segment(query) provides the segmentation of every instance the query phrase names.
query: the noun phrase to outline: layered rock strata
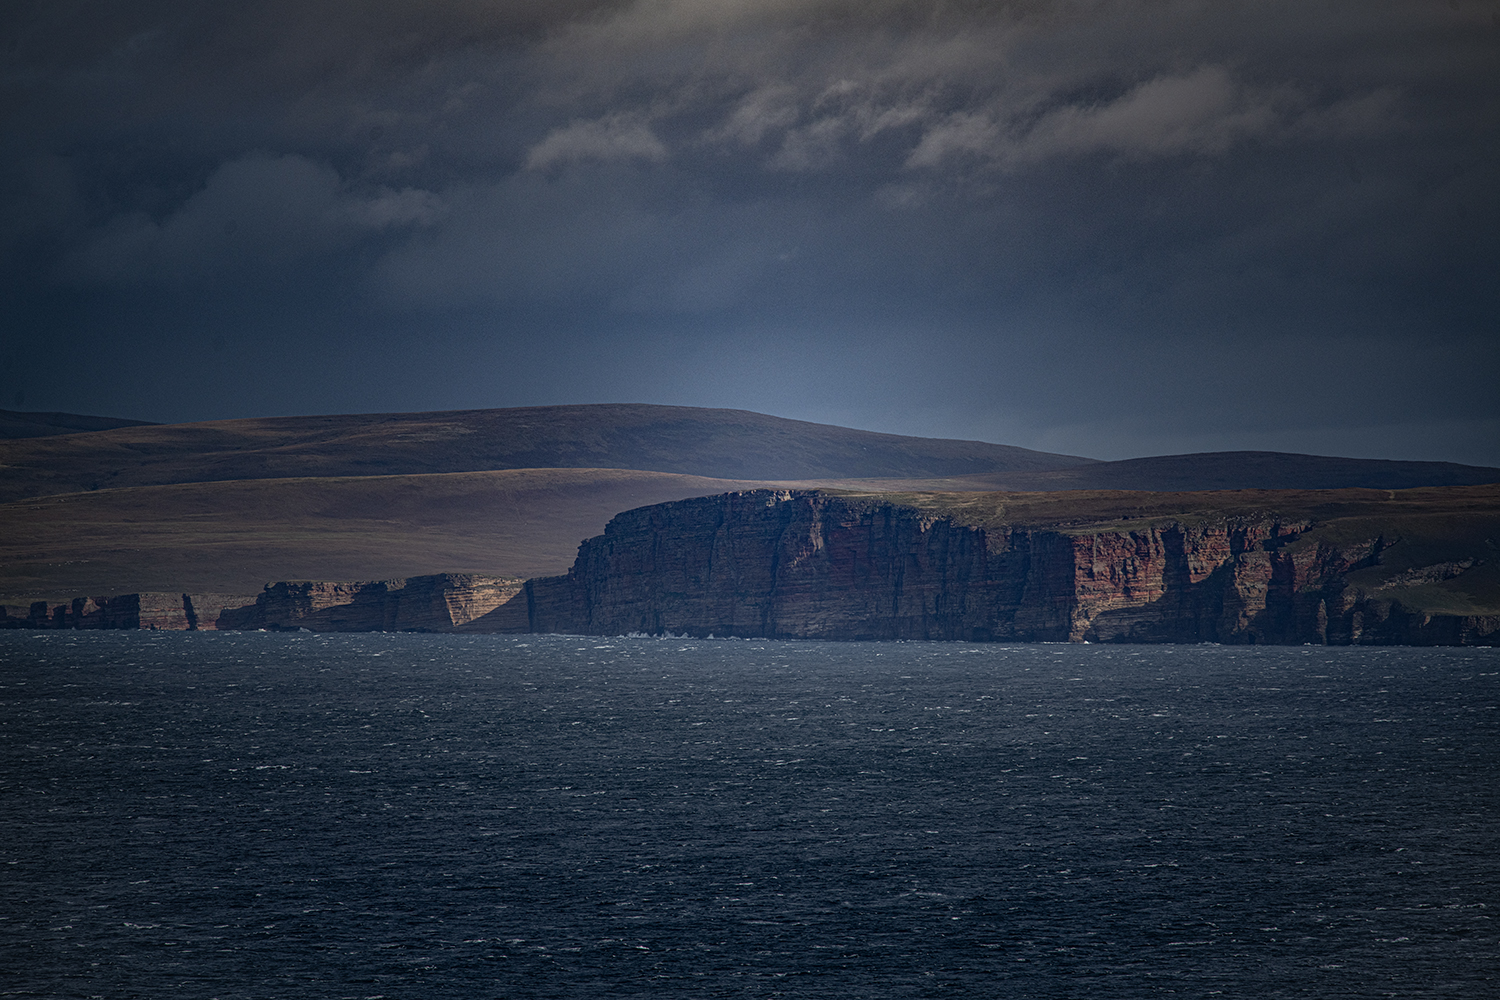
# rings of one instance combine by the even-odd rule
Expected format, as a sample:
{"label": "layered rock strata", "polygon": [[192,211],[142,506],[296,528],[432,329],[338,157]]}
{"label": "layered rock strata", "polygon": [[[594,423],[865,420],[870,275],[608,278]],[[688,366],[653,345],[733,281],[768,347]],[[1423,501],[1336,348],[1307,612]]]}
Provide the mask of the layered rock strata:
{"label": "layered rock strata", "polygon": [[568,575],[525,580],[450,574],[358,583],[276,583],[254,596],[142,593],[0,609],[0,627],[69,628],[254,629],[611,634],[638,633],[822,639],[1496,645],[1500,640],[1500,485],[1407,491],[1371,490],[1173,494],[1125,493],[841,495],[822,491],[747,491],[643,507],[615,516],[602,535],[584,542]]}
{"label": "layered rock strata", "polygon": [[[586,541],[567,576],[529,580],[522,595],[531,631],[594,634],[650,633],[843,640],[930,639],[985,641],[1198,642],[1302,644],[1495,644],[1500,637],[1500,613],[1433,613],[1403,604],[1403,586],[1359,586],[1360,572],[1380,567],[1383,552],[1402,541],[1397,535],[1345,519],[1334,533],[1314,519],[1273,514],[1153,519],[1137,525],[1030,526],[964,523],[964,518],[889,501],[816,492],[754,491],[657,505],[619,514],[600,536]],[[1468,561],[1472,568],[1495,556],[1493,536]]]}
{"label": "layered rock strata", "polygon": [[[22,607],[0,605],[0,628],[83,629],[145,629],[186,630],[198,627],[192,597],[182,593],[144,592],[120,595],[80,597],[67,602],[57,603],[38,601]],[[226,597],[225,601],[241,603],[253,602],[254,597]],[[203,627],[213,628],[211,623]]]}
{"label": "layered rock strata", "polygon": [[403,579],[352,583],[283,582],[267,585],[259,595],[146,593],[80,598],[64,603],[35,602],[24,608],[0,607],[0,627],[72,629],[248,630],[305,628],[311,631],[458,631],[500,607],[521,591],[522,580],[462,574],[440,574]]}

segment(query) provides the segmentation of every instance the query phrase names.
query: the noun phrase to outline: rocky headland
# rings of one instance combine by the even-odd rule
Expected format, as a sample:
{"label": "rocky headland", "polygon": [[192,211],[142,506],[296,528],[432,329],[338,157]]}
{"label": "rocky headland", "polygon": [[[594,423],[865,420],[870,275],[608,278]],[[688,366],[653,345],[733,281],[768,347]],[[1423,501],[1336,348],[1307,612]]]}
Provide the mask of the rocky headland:
{"label": "rocky headland", "polygon": [[296,630],[335,632],[413,631],[455,632],[500,608],[523,590],[520,578],[498,578],[467,574],[437,574],[405,579],[358,582],[297,581],[269,584],[257,595],[200,594],[157,592],[78,598],[65,602],[36,601],[23,606],[0,606],[0,628],[172,630],[189,631]]}
{"label": "rocky headland", "polygon": [[605,634],[644,633],[845,640],[912,639],[1015,641],[1493,645],[1500,641],[1500,485],[1403,490],[1288,491],[853,494],[816,490],[752,490],[651,505],[614,516],[602,535],[584,541],[568,574],[524,580],[449,574],[363,583],[276,583],[253,596],[141,594],[3,609],[0,626],[57,628],[305,628],[316,631],[396,630]]}
{"label": "rocky headland", "polygon": [[0,604],[70,603],[74,596],[164,593],[256,595],[268,580],[380,581],[449,573],[528,578],[562,575],[573,562],[580,540],[599,534],[617,512],[669,501],[752,489],[845,491],[885,496],[898,506],[935,491],[990,495],[1004,490],[1014,511],[1020,491],[1051,495],[1053,505],[1082,491],[1391,490],[1500,482],[1500,468],[1249,452],[1164,456],[1105,462],[982,442],[904,437],[729,410],[630,404],[600,404],[444,412],[263,418],[166,425],[63,414],[8,414],[26,426],[0,425],[0,440]]}
{"label": "rocky headland", "polygon": [[880,497],[809,491],[754,491],[659,505],[619,514],[601,536],[585,541],[568,575],[529,580],[524,592],[533,631],[594,634],[653,633],[812,639],[936,639],[980,641],[1193,642],[1299,644],[1495,644],[1500,635],[1500,487],[1399,491],[1308,491],[1187,494],[930,494]]}

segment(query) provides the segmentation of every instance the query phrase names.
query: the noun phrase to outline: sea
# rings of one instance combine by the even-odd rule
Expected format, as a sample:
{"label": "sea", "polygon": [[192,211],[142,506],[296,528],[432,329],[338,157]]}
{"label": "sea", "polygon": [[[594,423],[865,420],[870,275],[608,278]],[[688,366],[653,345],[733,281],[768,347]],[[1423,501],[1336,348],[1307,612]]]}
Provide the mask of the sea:
{"label": "sea", "polygon": [[1500,997],[1500,649],[1461,649],[787,642],[726,639],[391,634],[0,632],[0,996],[36,998],[379,998],[790,997],[795,998]]}

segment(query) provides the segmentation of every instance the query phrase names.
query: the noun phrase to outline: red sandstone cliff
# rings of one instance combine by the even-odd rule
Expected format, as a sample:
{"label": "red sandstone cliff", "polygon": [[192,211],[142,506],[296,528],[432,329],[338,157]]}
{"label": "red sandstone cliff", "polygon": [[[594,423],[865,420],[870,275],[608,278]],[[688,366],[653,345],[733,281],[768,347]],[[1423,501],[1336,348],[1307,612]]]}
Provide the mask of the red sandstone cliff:
{"label": "red sandstone cliff", "polygon": [[0,626],[63,629],[137,629],[192,630],[305,629],[316,631],[456,631],[489,614],[521,592],[522,580],[463,574],[442,574],[405,579],[354,583],[282,582],[268,585],[261,594],[250,596],[213,594],[145,593],[75,599],[66,603],[35,602],[26,609],[0,607]]}
{"label": "red sandstone cliff", "polygon": [[465,574],[439,574],[398,580],[351,583],[303,582],[270,584],[256,600],[254,611],[235,612],[237,627],[304,628],[314,631],[453,631],[499,607],[521,590],[520,579],[494,578]]}
{"label": "red sandstone cliff", "polygon": [[[1326,521],[1267,512],[1149,518],[1139,525],[1107,523],[1035,526],[871,498],[812,492],[753,491],[658,505],[620,514],[601,536],[585,542],[568,576],[528,581],[524,597],[533,631],[604,634],[665,632],[785,638],[1298,643],[1494,644],[1500,636],[1500,613],[1433,613],[1402,603],[1411,588],[1357,585],[1360,571],[1380,568],[1382,551],[1403,540],[1357,509]],[[1493,564],[1499,530],[1490,530],[1466,566]],[[1483,528],[1500,529],[1493,507],[1477,514]]]}
{"label": "red sandstone cliff", "polygon": [[450,574],[364,583],[277,583],[256,596],[135,594],[0,610],[0,627],[220,629],[304,628],[316,631],[419,631],[709,634],[772,638],[1368,644],[1496,644],[1500,639],[1500,485],[1401,491],[1350,490],[1180,494],[1136,493],[842,495],[817,491],[751,491],[648,506],[617,515],[601,536],[585,541],[568,575],[525,581]]}

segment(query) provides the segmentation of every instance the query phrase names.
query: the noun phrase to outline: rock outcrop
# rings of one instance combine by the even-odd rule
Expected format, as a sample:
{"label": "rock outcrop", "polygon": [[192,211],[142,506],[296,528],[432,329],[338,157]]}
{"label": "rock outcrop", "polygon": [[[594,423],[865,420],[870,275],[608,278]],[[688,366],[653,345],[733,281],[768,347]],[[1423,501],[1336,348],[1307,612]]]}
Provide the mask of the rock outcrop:
{"label": "rock outcrop", "polygon": [[450,574],[358,583],[275,583],[254,597],[147,593],[0,609],[0,627],[680,634],[805,639],[1485,645],[1500,644],[1500,485],[1411,490],[1263,491],[1165,494],[1128,492],[863,494],[758,490],[653,505],[618,514],[601,535],[584,542],[568,575],[525,580]]}
{"label": "rock outcrop", "polygon": [[408,579],[354,583],[299,582],[271,584],[257,599],[253,612],[237,625],[242,628],[304,628],[314,631],[347,632],[370,631],[453,631],[500,606],[521,590],[522,580],[459,574],[439,574]]}
{"label": "rock outcrop", "polygon": [[[0,628],[83,629],[141,629],[186,630],[198,627],[191,596],[179,593],[144,592],[120,595],[81,597],[63,603],[33,602],[23,608],[0,605]],[[226,597],[226,601],[251,602],[253,598]],[[212,623],[202,627],[213,628]]]}
{"label": "rock outcrop", "polygon": [[[1414,548],[1408,523],[1363,512],[1374,500],[1350,497],[1343,514],[1322,519],[1273,513],[1186,512],[1184,516],[1046,525],[1008,524],[994,514],[929,503],[796,491],[754,491],[657,505],[617,515],[601,536],[585,541],[568,576],[529,580],[523,595],[532,631],[593,634],[652,633],[811,639],[937,639],[1023,641],[1430,644],[1495,644],[1500,637],[1500,610],[1477,606],[1446,612],[1424,609],[1402,577],[1428,587],[1434,574],[1452,582],[1496,561],[1500,515],[1480,509],[1458,533],[1473,551],[1438,568],[1399,569],[1403,561],[1381,562],[1394,547]],[[1440,534],[1454,536],[1451,511]]]}
{"label": "rock outcrop", "polygon": [[24,609],[0,606],[0,627],[75,629],[245,630],[376,631],[457,631],[492,612],[522,591],[522,580],[464,574],[441,574],[403,579],[353,583],[283,582],[267,585],[259,595],[147,593],[81,598],[65,603],[34,602]]}

